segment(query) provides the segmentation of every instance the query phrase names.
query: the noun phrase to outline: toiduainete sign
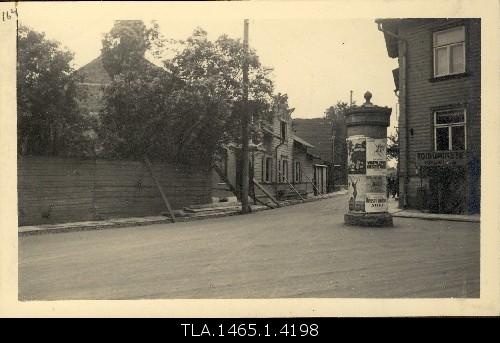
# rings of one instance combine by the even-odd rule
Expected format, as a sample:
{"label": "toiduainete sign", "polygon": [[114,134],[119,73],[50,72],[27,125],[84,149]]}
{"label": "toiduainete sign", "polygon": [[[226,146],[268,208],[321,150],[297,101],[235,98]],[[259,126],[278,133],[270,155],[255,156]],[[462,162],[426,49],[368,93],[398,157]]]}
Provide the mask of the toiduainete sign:
{"label": "toiduainete sign", "polygon": [[416,162],[417,166],[438,166],[461,165],[465,165],[467,162],[467,155],[465,151],[429,151],[425,152],[416,152]]}

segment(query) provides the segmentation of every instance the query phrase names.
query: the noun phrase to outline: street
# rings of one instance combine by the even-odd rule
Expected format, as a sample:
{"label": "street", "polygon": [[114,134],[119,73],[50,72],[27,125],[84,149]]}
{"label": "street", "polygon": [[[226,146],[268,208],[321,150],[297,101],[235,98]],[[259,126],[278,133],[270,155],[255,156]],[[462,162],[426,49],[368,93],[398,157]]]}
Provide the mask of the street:
{"label": "street", "polygon": [[251,214],[182,223],[28,236],[19,237],[19,300],[206,298],[346,298],[406,298],[479,297],[480,249],[479,223],[475,223],[394,218],[394,228],[363,228],[344,226],[343,219],[347,196],[338,196],[329,199]]}

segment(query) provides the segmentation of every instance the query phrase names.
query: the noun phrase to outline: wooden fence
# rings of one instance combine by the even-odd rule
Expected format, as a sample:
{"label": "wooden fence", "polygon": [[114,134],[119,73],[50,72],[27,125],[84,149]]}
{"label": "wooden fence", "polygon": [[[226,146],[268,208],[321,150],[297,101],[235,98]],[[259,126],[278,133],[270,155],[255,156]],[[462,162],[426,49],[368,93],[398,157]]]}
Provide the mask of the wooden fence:
{"label": "wooden fence", "polygon": [[[52,158],[44,157],[20,157],[18,161],[18,218],[20,226],[50,223],[96,220],[111,218],[157,215],[167,211],[160,194],[145,164],[137,161],[118,161]],[[153,163],[153,171],[174,209],[178,209],[193,204],[207,203],[211,201],[210,175],[206,168],[166,163]]]}

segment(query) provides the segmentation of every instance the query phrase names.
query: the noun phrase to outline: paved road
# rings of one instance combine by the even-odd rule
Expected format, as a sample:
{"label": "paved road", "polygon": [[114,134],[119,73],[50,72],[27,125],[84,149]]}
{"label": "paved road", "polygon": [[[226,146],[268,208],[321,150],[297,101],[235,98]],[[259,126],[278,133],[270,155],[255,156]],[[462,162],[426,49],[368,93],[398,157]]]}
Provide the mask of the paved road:
{"label": "paved road", "polygon": [[479,297],[479,224],[471,223],[394,218],[395,228],[356,228],[343,225],[344,196],[330,199],[247,215],[163,225],[19,237],[19,296],[21,300],[76,299],[202,298],[355,297],[399,298],[412,297]]}

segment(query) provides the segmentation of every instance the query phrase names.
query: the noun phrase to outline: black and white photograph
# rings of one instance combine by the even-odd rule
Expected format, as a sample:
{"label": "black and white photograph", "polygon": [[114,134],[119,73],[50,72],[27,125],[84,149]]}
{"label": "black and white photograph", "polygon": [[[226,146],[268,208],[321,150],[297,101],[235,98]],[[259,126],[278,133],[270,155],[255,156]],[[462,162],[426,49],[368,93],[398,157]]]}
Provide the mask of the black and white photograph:
{"label": "black and white photograph", "polygon": [[0,93],[2,164],[1,297],[0,316],[77,316],[269,316],[396,316],[499,315],[498,180],[498,60],[498,1],[461,1],[422,1],[353,1],[145,2],[2,2],[0,32],[4,44]]}

